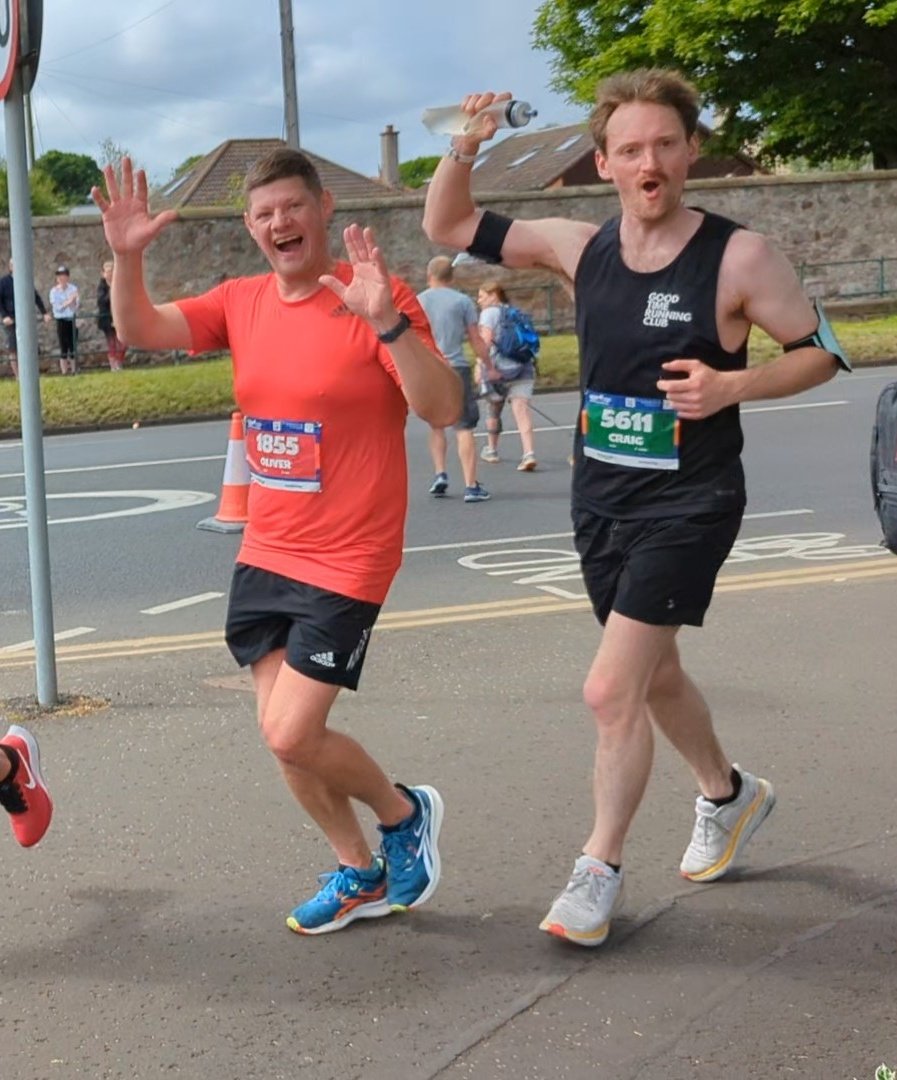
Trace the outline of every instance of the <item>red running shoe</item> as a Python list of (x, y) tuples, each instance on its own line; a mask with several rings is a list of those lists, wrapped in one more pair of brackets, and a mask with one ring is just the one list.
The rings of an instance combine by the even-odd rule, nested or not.
[(52, 817), (53, 805), (41, 772), (39, 749), (36, 739), (26, 728), (13, 724), (0, 742), (1, 746), (13, 751), (14, 762), (10, 773), (0, 784), (0, 803), (9, 813), (13, 832), (20, 845), (27, 847), (37, 844), (47, 831)]

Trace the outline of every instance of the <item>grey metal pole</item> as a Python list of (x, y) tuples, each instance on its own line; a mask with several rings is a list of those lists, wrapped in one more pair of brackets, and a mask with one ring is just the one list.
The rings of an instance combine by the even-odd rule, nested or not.
[(294, 46), (294, 38), (292, 14), (292, 0), (280, 0), (281, 45), (286, 132), (287, 145), (298, 150), (300, 146), (298, 104)]
[(33, 169), (35, 161), (34, 152), (34, 134), (33, 119), (31, 103), (31, 95), (29, 93), (24, 95), (25, 123), (25, 136), (26, 144), (25, 148), (26, 158), (26, 166), (28, 173)]
[(14, 293), (21, 418), (22, 428), (33, 632), (35, 644), (38, 701), (43, 706), (55, 705), (58, 699), (51, 586), (37, 342), (34, 313), (35, 309), (32, 225), (25, 144), (24, 106), (21, 74), (17, 67), (4, 104), (11, 244), (14, 267)]

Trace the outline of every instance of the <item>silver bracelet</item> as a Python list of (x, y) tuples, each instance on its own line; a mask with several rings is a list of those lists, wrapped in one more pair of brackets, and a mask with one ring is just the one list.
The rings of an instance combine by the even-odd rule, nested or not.
[(462, 164), (471, 164), (477, 160), (477, 154), (469, 155), (460, 153), (452, 144), (447, 152), (446, 156), (452, 160)]

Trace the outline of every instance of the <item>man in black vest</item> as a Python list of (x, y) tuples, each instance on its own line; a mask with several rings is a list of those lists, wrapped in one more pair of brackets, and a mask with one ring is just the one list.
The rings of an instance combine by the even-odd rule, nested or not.
[[(617, 187), (623, 213), (603, 225), (559, 219), (513, 220), (476, 208), (470, 194), (470, 172), (481, 144), (495, 133), (495, 121), (481, 109), (510, 95), (470, 94), (463, 106), (472, 118), (464, 135), (454, 137), (428, 188), (423, 228), (431, 240), (511, 268), (549, 268), (574, 292), (581, 360), (582, 420), (576, 435), (572, 507), (575, 539), (590, 600), (605, 632), (583, 688), (599, 734), (594, 773), (595, 823), (567, 884), (540, 925), (546, 932), (588, 947), (603, 944), (622, 896), (623, 843), (650, 776), (656, 726), (690, 765), (700, 791), (692, 837), (679, 870), (690, 881), (711, 881), (724, 875), (776, 801), (770, 783), (732, 764), (717, 741), (707, 703), (681, 666), (675, 637), (681, 625), (702, 625), (718, 573), (738, 533), (745, 502), (739, 403), (794, 394), (830, 379), (844, 360), (823, 316), (805, 298), (791, 264), (764, 238), (718, 216), (685, 207), (682, 198), (689, 167), (697, 156), (698, 97), (694, 88), (675, 72), (653, 69), (616, 75), (601, 85), (591, 123), (599, 174)], [(763, 367), (746, 368), (747, 337), (756, 324), (783, 346), (783, 355)]]

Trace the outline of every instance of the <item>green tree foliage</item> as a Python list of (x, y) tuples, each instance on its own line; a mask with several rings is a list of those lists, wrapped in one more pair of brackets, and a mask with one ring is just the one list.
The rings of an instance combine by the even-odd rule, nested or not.
[[(59, 213), (63, 208), (60, 198), (48, 176), (36, 167), (29, 175), (31, 212), (34, 217), (51, 215)], [(5, 161), (0, 161), (0, 217), (9, 218), (9, 200), (7, 166)]]
[(534, 44), (553, 53), (554, 86), (576, 101), (593, 102), (597, 80), (615, 72), (639, 66), (676, 67), (695, 82), (720, 123), (721, 149), (734, 150), (748, 144), (761, 159), (770, 162), (801, 156), (813, 165), (840, 158), (861, 159), (870, 153), (875, 168), (897, 168), (897, 0), (544, 0), (534, 23)]
[(199, 161), (203, 159), (206, 155), (202, 154), (195, 154), (188, 157), (172, 170), (169, 182), (173, 181), (184, 174), (194, 166)]
[(89, 201), (91, 187), (102, 183), (103, 178), (98, 163), (88, 155), (49, 150), (36, 160), (35, 169), (48, 177), (64, 205), (71, 206)]
[(431, 178), (437, 167), (441, 158), (437, 156), (424, 156), (415, 158), (399, 164), (399, 176), (403, 185), (410, 188), (419, 188)]

